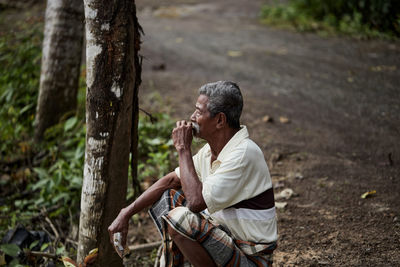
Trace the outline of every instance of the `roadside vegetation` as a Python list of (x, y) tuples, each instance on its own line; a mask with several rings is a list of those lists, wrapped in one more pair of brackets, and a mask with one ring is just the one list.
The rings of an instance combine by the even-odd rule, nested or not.
[(315, 32), (323, 36), (332, 35), (346, 35), (358, 38), (365, 38), (398, 39), (400, 36), (400, 2), (396, 0), (389, 0), (385, 1), (377, 0), (353, 0), (349, 1), (343, 0), (290, 0), (284, 4), (277, 1), (273, 4), (264, 5), (261, 10), (261, 21), (266, 24), (284, 28), (294, 29), (303, 32)]
[[(17, 246), (0, 242), (0, 267), (7, 263), (11, 266), (32, 265), (55, 259), (64, 254), (75, 258), (78, 233), (78, 225), (85, 152), (85, 68), (82, 67), (78, 97), (78, 107), (75, 112), (68, 114), (56, 125), (48, 129), (45, 133), (44, 141), (40, 144), (34, 143), (33, 138), (36, 105), (38, 94), (40, 74), (41, 48), (43, 36), (43, 20), (32, 17), (10, 26), (5, 19), (0, 19), (0, 168), (0, 240), (5, 238), (6, 233), (18, 228), (27, 232), (38, 231), (49, 237), (47, 241), (43, 239), (27, 243), (24, 250)], [(138, 180), (142, 183), (148, 180), (153, 180), (171, 170), (172, 146), (170, 135), (174, 123), (167, 113), (159, 113), (148, 115), (141, 113), (139, 117), (139, 147)], [(46, 253), (48, 257), (33, 256), (29, 253), (34, 250)], [(133, 186), (128, 187), (128, 199), (133, 197)], [(132, 184), (132, 178), (129, 174), (129, 183)]]

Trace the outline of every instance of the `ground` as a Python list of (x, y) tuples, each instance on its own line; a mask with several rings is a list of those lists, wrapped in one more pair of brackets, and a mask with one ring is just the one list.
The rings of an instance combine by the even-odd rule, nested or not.
[[(275, 266), (398, 266), (400, 262), (400, 199), (400, 145), (400, 97), (399, 88), (400, 66), (400, 45), (398, 41), (357, 40), (347, 37), (321, 37), (311, 33), (303, 34), (271, 28), (259, 23), (258, 16), (262, 0), (246, 1), (241, 0), (215, 1), (152, 0), (137, 2), (139, 20), (145, 31), (141, 53), (144, 57), (140, 99), (142, 107), (154, 112), (168, 108), (176, 118), (187, 119), (193, 110), (198, 87), (207, 82), (229, 79), (238, 83), (244, 95), (244, 107), (242, 123), (247, 125), (251, 136), (263, 150), (271, 172), (276, 194), (289, 187), (295, 193), (290, 199), (278, 201), (287, 203), (286, 207), (278, 210), (279, 246), (274, 256)], [(159, 240), (159, 236), (149, 222), (143, 219), (144, 230), (132, 230), (142, 232), (143, 241)], [(156, 90), (166, 106), (153, 106), (151, 100)], [(361, 194), (376, 189), (372, 198), (361, 199)]]

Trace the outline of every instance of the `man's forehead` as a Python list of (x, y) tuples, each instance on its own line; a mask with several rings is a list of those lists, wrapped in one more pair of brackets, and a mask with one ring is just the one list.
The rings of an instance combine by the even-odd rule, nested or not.
[(196, 103), (196, 107), (200, 107), (199, 108), (207, 105), (208, 99), (209, 98), (205, 95), (202, 94), (200, 95), (199, 96)]

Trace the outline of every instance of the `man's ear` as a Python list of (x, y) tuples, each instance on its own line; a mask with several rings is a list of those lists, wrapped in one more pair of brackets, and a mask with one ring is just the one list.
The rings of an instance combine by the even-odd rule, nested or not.
[(227, 119), (225, 114), (221, 112), (217, 114), (217, 126), (216, 124), (217, 129), (221, 129), (225, 127), (227, 123)]

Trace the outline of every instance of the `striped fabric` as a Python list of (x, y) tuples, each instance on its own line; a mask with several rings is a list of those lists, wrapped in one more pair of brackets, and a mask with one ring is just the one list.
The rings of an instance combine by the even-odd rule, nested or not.
[(185, 266), (188, 264), (176, 245), (170, 239), (165, 230), (167, 227), (167, 223), (178, 232), (189, 239), (199, 242), (207, 251), (219, 267), (220, 266), (272, 266), (272, 255), (273, 251), (276, 247), (276, 242), (265, 244), (258, 244), (251, 242), (233, 239), (231, 233), (221, 225), (216, 224), (206, 213), (193, 213), (185, 206), (186, 201), (182, 191), (170, 189), (163, 194), (159, 201), (155, 203), (149, 211), (150, 215), (154, 221), (163, 239), (164, 244), (163, 249), (163, 257), (162, 266)]

